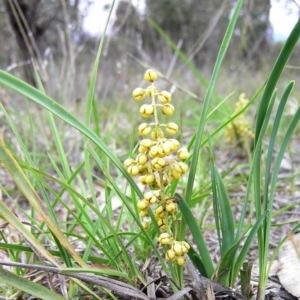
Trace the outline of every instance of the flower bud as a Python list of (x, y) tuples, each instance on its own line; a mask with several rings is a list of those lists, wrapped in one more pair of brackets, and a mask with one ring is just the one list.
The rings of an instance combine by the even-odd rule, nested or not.
[(164, 137), (164, 134), (161, 128), (157, 127), (153, 129), (151, 133), (151, 136), (153, 140), (155, 140), (160, 139)]
[(143, 217), (148, 217), (148, 213), (147, 209), (145, 210), (141, 210), (140, 212), (140, 216)]
[(146, 231), (150, 229), (150, 225), (149, 222), (144, 221), (142, 222), (141, 223), (143, 227)]
[(168, 139), (167, 142), (169, 143), (171, 150), (172, 151), (173, 151), (177, 150), (180, 145), (179, 141), (175, 139)]
[(173, 215), (177, 213), (177, 205), (173, 202), (166, 204), (166, 211), (171, 215)]
[(166, 233), (162, 233), (159, 237), (158, 240), (161, 245), (167, 245), (171, 243), (171, 239), (170, 234), (165, 232)]
[(145, 93), (146, 91), (146, 96), (150, 97), (155, 96), (158, 92), (157, 88), (153, 85), (150, 85), (147, 89), (146, 87)]
[(162, 112), (164, 115), (168, 116), (172, 115), (175, 109), (173, 105), (168, 103), (166, 105), (165, 103), (162, 107)]
[(166, 161), (162, 158), (157, 158), (159, 157), (155, 158), (151, 161), (151, 164), (155, 170), (162, 170), (166, 165)]
[(174, 260), (176, 256), (175, 252), (171, 249), (169, 249), (166, 253), (165, 258), (166, 256), (166, 260), (174, 261), (172, 260)]
[(157, 78), (157, 73), (151, 69), (150, 69), (146, 70), (146, 71), (144, 75), (144, 79), (149, 82), (154, 82)]
[(139, 177), (139, 182), (143, 184), (149, 185), (153, 184), (155, 180), (155, 176), (153, 174), (149, 173), (144, 175), (143, 175)]
[(190, 155), (187, 148), (180, 148), (177, 152), (177, 157), (182, 160), (186, 160), (189, 156)]
[(142, 210), (146, 210), (149, 206), (149, 202), (145, 201), (145, 199), (142, 200), (137, 203), (137, 205), (138, 209), (142, 211)]
[(163, 91), (159, 93), (158, 97), (158, 101), (164, 104), (167, 103), (171, 102), (171, 95), (170, 93), (166, 91)]
[(151, 116), (152, 114), (153, 116), (154, 111), (154, 107), (150, 104), (145, 104), (140, 107), (140, 112), (143, 117), (147, 118)]
[(135, 175), (139, 174), (139, 167), (136, 165), (130, 165), (127, 169), (128, 173), (132, 176), (137, 176)]
[(154, 192), (151, 191), (146, 193), (145, 192), (144, 196), (147, 201), (151, 204), (153, 204), (157, 201), (157, 197), (154, 193)]
[(166, 127), (166, 132), (171, 135), (173, 135), (177, 133), (178, 129), (178, 125), (173, 122), (171, 122), (167, 124)]
[(142, 145), (144, 147), (149, 148), (153, 145), (153, 141), (150, 139), (144, 139), (140, 141), (140, 145)]
[(146, 94), (146, 91), (144, 89), (140, 88), (136, 88), (133, 92), (133, 96), (135, 100), (140, 101), (141, 101), (145, 98)]
[(182, 256), (180, 256), (176, 258), (176, 262), (179, 266), (183, 266), (185, 263), (185, 258)]
[(125, 160), (124, 163), (123, 163), (126, 168), (127, 168), (131, 165), (135, 164), (135, 160), (131, 158), (129, 158)]
[(151, 127), (150, 125), (146, 123), (142, 123), (139, 127), (138, 129), (139, 133), (141, 136), (145, 136), (148, 135), (151, 131)]
[(136, 158), (136, 162), (141, 165), (144, 165), (148, 162), (148, 158), (146, 154), (142, 153), (140, 153)]

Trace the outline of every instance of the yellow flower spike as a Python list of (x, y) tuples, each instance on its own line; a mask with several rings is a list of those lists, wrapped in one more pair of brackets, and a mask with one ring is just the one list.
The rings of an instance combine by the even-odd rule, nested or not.
[(150, 104), (145, 104), (140, 107), (140, 111), (141, 115), (145, 118), (147, 118), (154, 114), (154, 107)]
[(138, 165), (139, 170), (139, 174), (142, 175), (144, 175), (148, 173), (148, 169), (147, 165)]
[(160, 92), (157, 98), (159, 102), (163, 103), (163, 104), (171, 102), (171, 95), (170, 93), (166, 91), (161, 91), (163, 92)]
[(146, 91), (146, 96), (148, 97), (152, 97), (152, 93), (154, 93), (153, 97), (154, 96), (156, 96), (158, 92), (157, 88), (155, 86), (151, 85), (147, 88), (146, 87), (145, 93)]
[(176, 255), (174, 251), (175, 250), (170, 249), (166, 252), (165, 256), (166, 260), (173, 261), (174, 259), (175, 261)]
[(154, 158), (151, 162), (152, 167), (156, 170), (162, 170), (166, 165), (166, 161), (162, 158)]
[(147, 69), (145, 73), (144, 76), (145, 81), (152, 82), (154, 82), (157, 78), (157, 73), (151, 69)]
[(146, 210), (149, 206), (149, 202), (148, 202), (143, 199), (144, 200), (140, 200), (137, 204), (138, 209), (141, 211)]
[(126, 168), (127, 168), (131, 165), (135, 164), (135, 160), (131, 158), (127, 158), (129, 159), (126, 159), (123, 163)]
[(142, 225), (145, 230), (148, 231), (150, 228), (150, 223), (145, 221), (141, 222)]
[(140, 145), (142, 145), (144, 147), (149, 148), (153, 145), (153, 141), (150, 139), (144, 139), (140, 141)]
[(187, 148), (180, 148), (177, 152), (177, 157), (182, 160), (186, 160), (190, 155)]
[(128, 173), (132, 176), (135, 176), (139, 174), (139, 167), (136, 165), (130, 165), (127, 169)]
[(176, 258), (176, 261), (177, 265), (181, 266), (185, 265), (185, 261), (186, 262), (184, 257), (180, 256)]
[(148, 156), (146, 154), (142, 153), (140, 153), (136, 158), (136, 162), (141, 165), (145, 165), (148, 161)]
[(175, 109), (173, 105), (168, 103), (166, 105), (165, 103), (162, 107), (162, 113), (167, 116), (171, 116), (173, 113)]
[(133, 92), (133, 95), (134, 99), (138, 101), (142, 101), (146, 96), (146, 91), (144, 89), (140, 88), (136, 88)]
[(151, 131), (151, 127), (150, 125), (146, 123), (142, 123), (138, 128), (139, 133), (141, 136), (145, 136), (149, 134)]
[(168, 134), (173, 135), (177, 133), (178, 131), (178, 125), (175, 123), (173, 122), (169, 122), (171, 123), (166, 124), (166, 131)]
[(157, 127), (153, 129), (151, 133), (151, 138), (154, 140), (160, 139), (164, 138), (164, 134), (161, 128)]
[(145, 147), (141, 145), (140, 145), (138, 149), (138, 152), (142, 154), (144, 154), (148, 153), (149, 149), (150, 148)]

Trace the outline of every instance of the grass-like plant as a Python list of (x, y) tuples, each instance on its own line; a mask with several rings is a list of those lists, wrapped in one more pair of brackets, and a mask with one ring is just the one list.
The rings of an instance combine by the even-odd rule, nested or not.
[[(184, 287), (183, 270), (187, 254), (202, 276), (213, 279), (227, 286), (233, 286), (241, 270), (242, 293), (249, 279), (244, 277), (245, 261), (251, 245), (257, 236), (260, 275), (257, 299), (263, 299), (270, 267), (278, 248), (274, 252), (273, 257), (268, 257), (273, 206), (279, 168), (287, 146), (300, 117), (300, 109), (293, 115), (275, 156), (273, 151), (286, 104), (295, 82), (289, 82), (276, 108), (276, 84), (300, 36), (300, 20), (295, 26), (277, 59), (265, 85), (257, 90), (249, 102), (204, 138), (205, 126), (207, 121), (215, 111), (221, 108), (225, 101), (209, 112), (210, 104), (224, 58), (234, 30), (243, 1), (239, 0), (233, 13), (217, 57), (211, 79), (208, 84), (187, 58), (153, 21), (152, 24), (174, 49), (199, 80), (207, 89), (195, 134), (186, 148), (177, 149), (179, 142), (175, 139), (167, 139), (162, 131), (164, 125), (167, 134), (177, 134), (178, 127), (173, 121), (163, 125), (158, 121), (157, 110), (160, 105), (164, 115), (171, 116), (174, 110), (169, 92), (158, 91), (154, 84), (158, 72), (147, 70), (144, 79), (151, 83), (150, 87), (133, 90), (133, 97), (139, 101), (148, 96), (152, 103), (142, 105), (140, 111), (143, 117), (154, 117), (154, 123), (142, 123), (138, 129), (141, 136), (151, 135), (151, 139), (139, 141), (138, 154), (133, 146), (129, 158), (123, 163), (102, 139), (94, 96), (97, 73), (104, 41), (104, 34), (101, 40), (90, 79), (90, 85), (84, 120), (45, 94), (37, 72), (38, 90), (12, 75), (0, 70), (0, 84), (35, 103), (46, 112), (46, 123), (50, 133), (50, 150), (47, 154), (37, 153), (39, 146), (32, 133), (30, 142), (24, 140), (16, 123), (10, 115), (18, 112), (9, 111), (1, 104), (1, 110), (16, 141), (17, 149), (9, 140), (4, 142), (3, 132), (0, 138), (0, 161), (28, 203), (29, 212), (19, 207), (12, 191), (2, 186), (3, 194), (28, 221), (22, 222), (13, 212), (10, 206), (0, 198), (0, 214), (9, 230), (19, 232), (18, 236), (1, 233), (2, 241), (0, 247), (6, 251), (11, 261), (1, 263), (15, 267), (9, 271), (0, 268), (0, 281), (11, 288), (0, 286), (2, 293), (13, 299), (23, 292), (45, 299), (63, 299), (61, 295), (25, 278), (26, 268), (67, 276), (71, 279), (66, 289), (62, 288), (61, 293), (66, 299), (77, 296), (79, 289), (100, 300), (99, 292), (106, 292), (112, 299), (129, 297), (143, 299), (149, 299), (137, 286), (149, 283), (137, 262), (144, 263), (153, 255), (172, 283), (174, 294)], [(253, 151), (248, 151), (250, 168), (245, 198), (239, 221), (235, 220), (229, 195), (226, 190), (226, 181), (217, 168), (217, 159), (214, 154), (214, 137), (231, 124), (244, 113), (262, 93), (256, 117)], [(199, 223), (192, 210), (200, 200), (209, 199), (210, 194), (213, 208), (214, 224), (218, 236), (220, 259), (217, 264), (213, 261)], [(82, 135), (82, 158), (75, 167), (70, 165), (64, 138), (58, 128), (72, 128)], [(210, 160), (210, 184), (204, 194), (194, 196), (196, 177), (202, 152), (207, 152)], [(105, 196), (105, 206), (100, 208), (96, 197), (95, 182), (101, 183)], [(247, 221), (246, 216), (251, 204), (250, 199), (254, 199), (256, 219), (253, 223)], [(116, 197), (121, 200), (120, 215), (114, 216), (113, 202)], [(28, 116), (31, 133), (37, 127), (35, 118), (28, 109)], [(54, 209), (58, 205), (63, 208), (67, 216), (63, 221)], [(150, 187), (148, 191), (141, 191), (134, 178), (137, 174), (141, 183)], [(181, 178), (189, 169), (186, 187), (182, 189)], [(74, 240), (84, 245), (80, 255), (74, 245)], [(168, 157), (174, 150), (180, 162)], [(154, 214), (149, 207), (155, 203), (159, 203)], [(272, 131), (269, 139), (266, 131), (271, 123)], [(46, 169), (41, 167), (43, 159), (49, 163)], [(262, 142), (268, 140), (268, 149), (263, 149)], [(140, 216), (148, 218), (141, 222)], [(292, 230), (300, 228), (298, 223)], [(51, 288), (51, 277), (47, 281)], [(24, 263), (20, 264), (21, 253)], [(94, 170), (101, 170), (101, 176)], [(156, 246), (158, 242), (164, 251)]]

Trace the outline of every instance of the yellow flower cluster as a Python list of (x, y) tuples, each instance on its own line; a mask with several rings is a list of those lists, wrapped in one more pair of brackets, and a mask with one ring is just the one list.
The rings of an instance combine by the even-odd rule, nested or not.
[[(253, 139), (254, 135), (253, 131), (249, 128), (249, 123), (246, 118), (244, 114), (241, 114), (226, 126), (226, 132), (225, 130), (226, 137), (228, 141), (229, 142), (236, 146), (242, 146), (242, 139), (247, 138)], [(240, 95), (234, 111), (234, 114), (238, 113), (241, 110), (247, 105), (249, 101), (244, 93), (240, 94)]]
[(190, 250), (190, 246), (187, 242), (183, 241), (179, 242), (174, 240), (169, 233), (165, 232), (160, 235), (158, 239), (160, 246), (167, 246), (168, 250), (166, 251), (165, 258), (170, 261), (175, 261), (178, 265), (183, 266), (185, 263), (185, 254), (188, 253), (189, 248)]
[[(168, 245), (168, 249), (166, 255), (166, 259), (174, 261), (179, 265), (184, 265), (185, 261), (184, 256), (188, 251), (189, 247), (188, 243), (176, 241), (173, 236), (170, 223), (176, 221), (177, 206), (176, 199), (165, 193), (165, 189), (172, 180), (177, 180), (188, 171), (188, 166), (183, 161), (189, 157), (189, 153), (187, 148), (180, 148), (180, 144), (178, 140), (164, 136), (177, 134), (178, 128), (177, 123), (171, 122), (164, 124), (160, 124), (158, 120), (158, 109), (164, 115), (171, 116), (175, 109), (171, 102), (171, 94), (166, 91), (159, 92), (154, 82), (157, 78), (157, 73), (150, 69), (145, 72), (144, 76), (144, 80), (152, 84), (145, 89), (138, 87), (133, 92), (134, 100), (141, 101), (148, 97), (151, 99), (151, 103), (143, 104), (140, 108), (141, 115), (145, 118), (154, 117), (154, 122), (146, 123), (142, 123), (138, 128), (139, 134), (144, 138), (139, 142), (138, 155), (134, 158), (129, 158), (124, 161), (124, 165), (131, 176), (138, 176), (139, 182), (150, 187), (151, 191), (145, 193), (143, 198), (137, 204), (141, 217), (148, 217), (148, 210), (152, 204), (157, 204), (155, 212), (155, 218), (158, 226), (163, 232), (159, 238), (159, 245)], [(149, 229), (150, 225), (149, 221), (143, 221), (142, 223), (145, 229)], [(169, 243), (161, 240), (164, 235), (169, 237)]]

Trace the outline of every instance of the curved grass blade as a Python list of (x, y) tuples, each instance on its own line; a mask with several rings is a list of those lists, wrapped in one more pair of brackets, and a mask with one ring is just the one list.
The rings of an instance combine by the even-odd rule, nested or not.
[(288, 38), (279, 55), (270, 74), (265, 90), (263, 94), (261, 102), (258, 111), (256, 120), (255, 137), (255, 144), (256, 144), (262, 127), (273, 92), (280, 77), (285, 65), (289, 58), (300, 36), (300, 17)]

